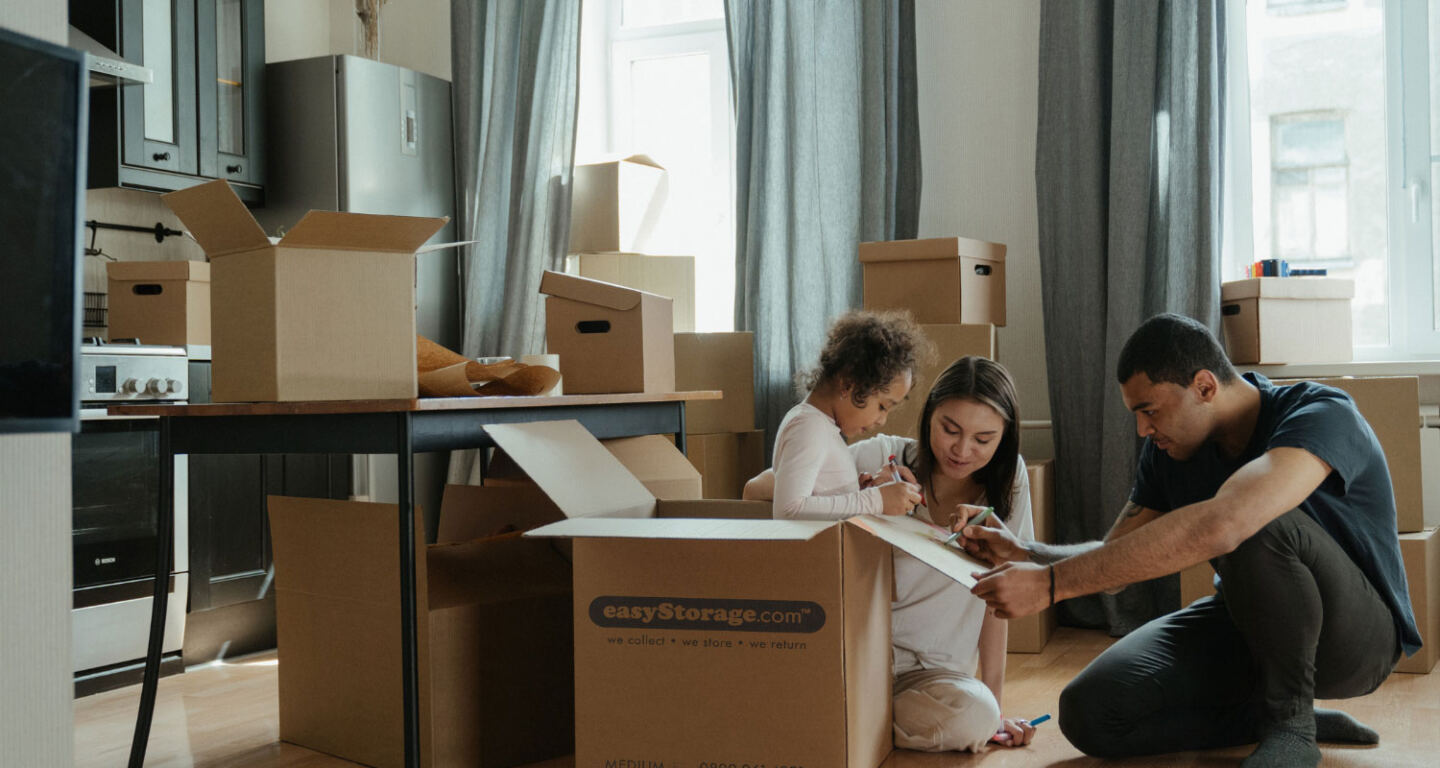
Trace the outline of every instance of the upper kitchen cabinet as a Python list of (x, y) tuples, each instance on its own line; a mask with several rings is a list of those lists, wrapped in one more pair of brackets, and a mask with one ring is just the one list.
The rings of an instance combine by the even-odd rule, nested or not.
[(263, 83), (264, 63), (263, 0), (70, 0), (70, 24), (131, 62), (146, 66), (153, 74), (152, 82), (96, 85), (91, 88), (90, 188), (124, 186), (169, 192), (219, 177), (232, 181), (238, 194), (249, 203), (263, 203)]

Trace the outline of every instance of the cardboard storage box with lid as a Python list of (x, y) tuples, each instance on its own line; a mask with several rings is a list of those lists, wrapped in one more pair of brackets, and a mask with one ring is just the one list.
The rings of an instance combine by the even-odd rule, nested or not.
[(177, 261), (132, 261), (107, 263), (109, 336), (111, 340), (134, 338), (144, 345), (211, 345), (211, 269), (206, 261)]
[(567, 273), (637, 289), (673, 299), (673, 329), (676, 333), (693, 332), (695, 328), (695, 265), (693, 256), (606, 252), (602, 253), (578, 253), (567, 256)]
[(1413, 612), (1422, 638), (1423, 646), (1414, 656), (1400, 658), (1395, 671), (1420, 674), (1430, 674), (1440, 657), (1440, 529), (1431, 528), (1424, 531), (1400, 535), (1400, 545)]
[(1352, 338), (1351, 300), (1354, 294), (1354, 282), (1348, 279), (1321, 277), (1268, 278), (1261, 277), (1222, 283), (1221, 291), (1222, 328), (1227, 355), (1237, 364), (1309, 363), (1350, 361), (1353, 355)]
[(911, 240), (868, 242), (859, 244), (859, 257), (862, 267), (864, 309), (872, 310), (909, 310), (918, 324), (1006, 324), (1005, 245), (961, 237)]
[[(1424, 530), (1424, 485), (1421, 441), (1422, 435), (1418, 376), (1395, 376), (1391, 377), (1333, 377), (1308, 379), (1317, 383), (1343, 390), (1351, 397), (1359, 411), (1375, 433), (1382, 447), (1390, 474), (1396, 507), (1396, 524), (1398, 533), (1412, 533)], [(1275, 379), (1272, 383), (1282, 385), (1294, 383), (1295, 379)]]
[[(416, 589), (418, 625), (420, 746), (423, 766), (504, 768), (567, 754), (571, 751), (573, 685), (570, 564), (559, 548), (514, 535), (460, 541), (446, 533), (514, 528), (511, 508), (475, 508), (446, 493), (440, 543), (425, 547), (420, 515), (416, 519)], [(269, 514), (274, 552), (278, 649), (279, 731), (281, 740), (378, 768), (404, 765), (397, 511), (396, 505), (306, 498), (269, 497)]]
[[(575, 581), (576, 765), (749, 764), (874, 768), (886, 758), (892, 747), (890, 603), (893, 594), (892, 547), (900, 548), (965, 584), (978, 566), (937, 541), (944, 533), (911, 518), (858, 517), (839, 523), (770, 519), (766, 502), (657, 501), (573, 421), (490, 428), (497, 444), (539, 484), (569, 519), (530, 531), (527, 537), (572, 539)], [(695, 519), (730, 507), (756, 511), (763, 519)]]
[(277, 243), (272, 242), (225, 181), (219, 180), (164, 195), (163, 199), (197, 239), (211, 261), (212, 337), (212, 398), (216, 402), (378, 399), (409, 399), (417, 396), (415, 251), (444, 225), (445, 219), (311, 211)]
[(566, 394), (605, 393), (662, 393), (675, 391), (676, 378), (672, 321), (672, 303), (669, 298), (609, 283), (547, 270), (543, 274), (539, 291), (546, 296), (546, 327), (548, 352), (558, 354)]
[(621, 158), (613, 158), (574, 166), (569, 253), (606, 252), (642, 253), (648, 250), (664, 206), (668, 183), (665, 169), (646, 155), (636, 154)]

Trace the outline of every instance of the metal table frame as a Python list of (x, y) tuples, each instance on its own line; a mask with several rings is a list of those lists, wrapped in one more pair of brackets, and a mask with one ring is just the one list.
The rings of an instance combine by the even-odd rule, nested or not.
[[(673, 433), (678, 449), (685, 451), (685, 399), (595, 404), (558, 405), (552, 397), (546, 405), (494, 408), (481, 399), (471, 408), (344, 413), (215, 415), (165, 414), (165, 406), (153, 406), (160, 417), (160, 509), (173, 508), (173, 457), (178, 454), (360, 453), (396, 455), (398, 470), (402, 659), (405, 766), (420, 768), (419, 733), (414, 487), (414, 454), (494, 446), (485, 428), (491, 424), (575, 419), (599, 439)], [(129, 768), (143, 768), (158, 684), (165, 620), (167, 579), (157, 577), (138, 716), (129, 759)], [(169, 572), (174, 518), (163, 514), (157, 537), (157, 574)]]

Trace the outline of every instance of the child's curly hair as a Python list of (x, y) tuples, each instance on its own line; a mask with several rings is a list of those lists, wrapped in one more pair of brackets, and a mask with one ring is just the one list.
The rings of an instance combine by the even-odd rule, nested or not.
[(933, 353), (927, 340), (908, 312), (898, 311), (879, 312), (852, 310), (832, 321), (817, 366), (797, 373), (796, 382), (801, 398), (818, 386), (826, 384), (849, 385), (851, 402), (861, 408), (868, 398), (888, 386), (898, 375), (907, 370), (916, 376), (920, 361)]

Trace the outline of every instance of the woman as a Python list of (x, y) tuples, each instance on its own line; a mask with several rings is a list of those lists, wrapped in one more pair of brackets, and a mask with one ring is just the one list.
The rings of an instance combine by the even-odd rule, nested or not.
[[(981, 750), (994, 736), (996, 743), (1015, 747), (1029, 743), (1035, 731), (1024, 719), (1002, 718), (1001, 707), (1008, 624), (987, 611), (984, 603), (959, 584), (906, 554), (898, 553), (895, 559), (896, 599), (892, 606), (894, 658), (894, 734), (897, 747), (929, 751)], [(1028, 481), (1019, 450), (1019, 414), (1013, 381), (1002, 366), (983, 357), (962, 357), (947, 368), (931, 388), (921, 415), (919, 440), (881, 434), (850, 445), (862, 487), (894, 480), (886, 466), (891, 455), (901, 462), (900, 478), (922, 487), (924, 500), (913, 512), (918, 518), (948, 529), (957, 517), (970, 518), (983, 506), (994, 506), (995, 515), (1022, 540), (1034, 539)], [(767, 470), (746, 484), (745, 499), (770, 499), (775, 491), (773, 470)]]

